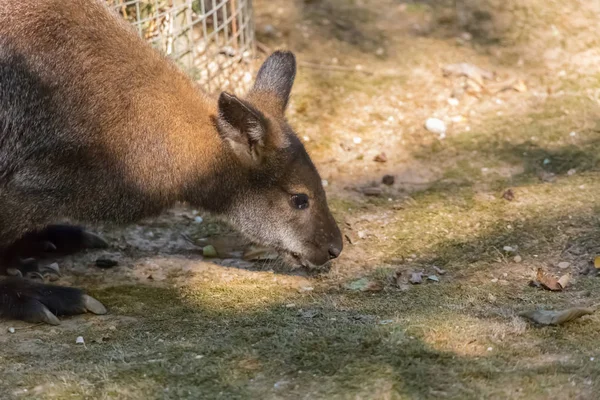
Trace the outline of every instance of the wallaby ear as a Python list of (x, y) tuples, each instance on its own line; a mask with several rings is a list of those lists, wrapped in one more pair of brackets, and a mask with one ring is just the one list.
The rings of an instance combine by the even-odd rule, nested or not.
[(276, 51), (268, 57), (262, 65), (258, 72), (256, 80), (252, 90), (259, 92), (268, 92), (275, 95), (283, 113), (287, 105), (296, 74), (296, 60), (294, 54), (288, 51)]
[(217, 120), (218, 130), (222, 138), (229, 143), (234, 152), (244, 163), (252, 165), (260, 163), (265, 145), (265, 139), (267, 128), (267, 120), (259, 111), (246, 102), (229, 93), (221, 92), (218, 103), (219, 111)]

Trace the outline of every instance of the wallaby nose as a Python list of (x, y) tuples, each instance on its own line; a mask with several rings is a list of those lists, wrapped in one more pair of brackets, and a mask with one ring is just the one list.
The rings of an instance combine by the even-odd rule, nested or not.
[(331, 245), (329, 247), (329, 255), (330, 259), (334, 259), (338, 257), (340, 255), (341, 251), (340, 249), (335, 246)]

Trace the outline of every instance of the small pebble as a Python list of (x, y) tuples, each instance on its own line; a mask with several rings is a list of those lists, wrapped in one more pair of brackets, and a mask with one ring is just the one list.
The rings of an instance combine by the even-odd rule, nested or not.
[(392, 175), (384, 175), (382, 179), (382, 183), (389, 186), (393, 185), (395, 181), (395, 177)]
[(289, 381), (281, 380), (283, 381), (276, 382), (274, 385), (274, 389), (279, 390), (277, 389), (282, 389), (289, 385), (290, 382)]
[(354, 143), (356, 144), (360, 144), (362, 142), (362, 138), (358, 137), (354, 137), (353, 140)]
[(288, 308), (294, 308), (296, 306), (295, 303), (289, 303), (288, 305), (287, 303), (285, 307)]
[(195, 222), (197, 223), (201, 223), (203, 222), (203, 218), (200, 216), (196, 216), (194, 219)]
[(13, 327), (9, 327), (8, 330), (8, 332), (12, 334), (15, 333), (15, 328)]
[(519, 255), (517, 255), (513, 258), (514, 262), (519, 263), (522, 261), (522, 257)]
[(78, 336), (76, 339), (76, 344), (85, 344), (84, 338), (82, 336)]
[(515, 252), (516, 250), (516, 249), (510, 246), (504, 246), (503, 249), (504, 251), (509, 252)]
[(497, 283), (498, 282), (498, 278), (494, 278), (492, 279), (491, 280), (492, 283)]
[(322, 185), (323, 187), (327, 187), (328, 185), (328, 181), (324, 179), (322, 181)]
[(568, 268), (570, 265), (570, 263), (568, 262), (559, 262), (558, 265), (559, 268), (564, 269)]
[(487, 350), (487, 351), (491, 351), (494, 349), (492, 347), (488, 347)]
[(449, 105), (453, 106), (457, 106), (459, 104), (459, 100), (453, 97), (450, 98), (449, 97), (447, 101)]
[(543, 160), (543, 165), (547, 165), (551, 163), (551, 160), (547, 158)]
[(576, 169), (569, 169), (567, 173), (568, 176), (572, 176), (573, 175), (577, 172)]
[(210, 245), (208, 245), (203, 247), (203, 256), (213, 258), (218, 256), (218, 254), (214, 246)]
[(429, 131), (436, 134), (440, 135), (445, 135), (447, 129), (445, 124), (442, 120), (435, 118), (428, 118), (425, 123), (425, 128)]

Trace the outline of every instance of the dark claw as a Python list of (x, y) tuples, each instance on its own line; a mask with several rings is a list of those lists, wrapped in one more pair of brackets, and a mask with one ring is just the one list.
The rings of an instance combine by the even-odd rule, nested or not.
[(102, 248), (108, 248), (108, 243), (104, 239), (97, 235), (93, 233), (85, 231), (82, 231), (82, 241), (83, 247), (88, 248), (93, 248), (97, 249)]
[(6, 274), (9, 276), (14, 277), (18, 277), (22, 278), (23, 276), (23, 275), (19, 269), (15, 268), (9, 268), (7, 269), (6, 270)]
[(88, 311), (94, 314), (98, 315), (102, 315), (107, 313), (107, 311), (103, 304), (94, 298), (88, 295), (83, 295), (83, 302), (86, 309)]
[(25, 279), (35, 280), (39, 280), (40, 282), (44, 282), (44, 277), (41, 273), (37, 272), (29, 271), (31, 272), (27, 272), (25, 276)]
[(10, 319), (17, 319), (35, 323), (42, 322), (57, 326), (60, 322), (56, 315), (74, 315), (89, 312), (96, 314), (104, 314), (108, 311), (99, 301), (88, 295), (84, 294), (81, 290), (74, 288), (44, 284), (21, 278), (8, 278), (0, 282), (0, 317)]
[(43, 252), (49, 253), (57, 250), (57, 248), (52, 242), (48, 241), (43, 241), (40, 246)]

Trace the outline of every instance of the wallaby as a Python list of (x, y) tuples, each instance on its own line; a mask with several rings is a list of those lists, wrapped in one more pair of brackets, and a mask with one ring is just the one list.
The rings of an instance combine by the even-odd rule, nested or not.
[(249, 93), (243, 99), (224, 92), (216, 99), (202, 92), (175, 64), (143, 42), (129, 24), (111, 12), (100, 0), (21, 0), (0, 2), (0, 244), (3, 275), (14, 275), (0, 282), (0, 317), (59, 324), (57, 316), (89, 312), (100, 314), (107, 311), (101, 303), (79, 290), (37, 282), (40, 272), (37, 263), (22, 259), (38, 250), (69, 251), (84, 247), (101, 247), (107, 244), (100, 237), (74, 226), (52, 224), (65, 218), (83, 223), (106, 221), (129, 223), (161, 212), (179, 200), (220, 216), (253, 241), (275, 248), (294, 264), (321, 265), (338, 256), (342, 250), (342, 235), (330, 212), (318, 172), (284, 115), (296, 72), (295, 58), (291, 52), (276, 51), (264, 62)]

